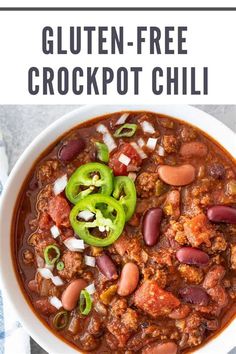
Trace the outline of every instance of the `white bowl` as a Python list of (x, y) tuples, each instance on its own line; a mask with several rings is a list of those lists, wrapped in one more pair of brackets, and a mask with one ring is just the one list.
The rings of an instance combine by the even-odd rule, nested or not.
[[(19, 191), (32, 165), (42, 152), (61, 135), (78, 124), (91, 118), (105, 114), (125, 110), (146, 110), (169, 115), (173, 117), (179, 118), (198, 127), (207, 133), (220, 143), (236, 159), (236, 143), (235, 134), (227, 127), (219, 121), (204, 112), (190, 106), (176, 105), (164, 105), (112, 106), (109, 105), (105, 106), (85, 106), (65, 115), (47, 128), (35, 139), (20, 157), (11, 173), (2, 197), (0, 209), (0, 265), (3, 288), (19, 319), (26, 330), (42, 347), (50, 353), (63, 354), (79, 353), (75, 349), (61, 340), (44, 326), (41, 321), (37, 318), (26, 301), (20, 289), (13, 266), (11, 257), (10, 238), (12, 218), (15, 205)], [(236, 330), (236, 321), (233, 321), (222, 333), (203, 347), (199, 349), (196, 353), (201, 354), (213, 354), (217, 353), (224, 354), (233, 348), (236, 344), (235, 334)]]

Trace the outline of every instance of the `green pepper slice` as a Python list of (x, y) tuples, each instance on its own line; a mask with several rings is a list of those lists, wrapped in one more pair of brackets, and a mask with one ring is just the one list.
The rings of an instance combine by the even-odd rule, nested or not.
[(86, 315), (88, 315), (92, 308), (92, 300), (90, 295), (87, 290), (82, 290), (80, 294), (80, 301), (79, 306), (81, 314)]
[(100, 193), (106, 195), (110, 195), (113, 189), (113, 171), (107, 166), (100, 163), (92, 162), (93, 163), (88, 163), (81, 166), (73, 173), (69, 180), (65, 191), (67, 197), (71, 203), (76, 204), (80, 200), (84, 198), (92, 193)]
[(60, 311), (54, 316), (53, 321), (53, 325), (57, 330), (61, 330), (63, 329), (67, 326), (69, 318), (68, 313), (67, 311)]
[(56, 266), (57, 270), (59, 271), (63, 270), (65, 266), (63, 261), (59, 261)]
[(97, 156), (99, 160), (105, 163), (107, 163), (109, 160), (109, 151), (107, 145), (103, 143), (97, 142), (95, 143), (97, 150)]
[(50, 265), (54, 265), (57, 260), (59, 259), (60, 255), (60, 250), (57, 246), (53, 245), (50, 245), (46, 247), (44, 251), (44, 256), (46, 264)]
[(122, 137), (132, 137), (135, 133), (137, 129), (137, 125), (135, 124), (127, 124), (129, 123), (122, 125), (121, 127), (117, 129), (113, 135), (117, 138)]
[(126, 217), (126, 221), (128, 221), (132, 216), (135, 210), (136, 204), (136, 190), (134, 182), (129, 177), (123, 176), (119, 176), (114, 178), (114, 186), (113, 197), (118, 200), (119, 203), (123, 206), (125, 213)]
[[(70, 213), (70, 222), (76, 234), (88, 244), (93, 246), (104, 247), (109, 245), (116, 241), (122, 232), (125, 224), (125, 214), (122, 205), (113, 198), (102, 194), (94, 194), (80, 200), (73, 208)], [(78, 214), (84, 210), (88, 210), (94, 214), (94, 220), (90, 221), (78, 220)], [(93, 235), (90, 230), (97, 228), (104, 233), (104, 237), (98, 237)]]

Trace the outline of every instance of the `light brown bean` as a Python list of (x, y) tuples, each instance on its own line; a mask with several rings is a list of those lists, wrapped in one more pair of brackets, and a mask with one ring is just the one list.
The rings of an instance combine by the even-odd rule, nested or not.
[(131, 294), (136, 288), (138, 284), (139, 278), (139, 270), (137, 265), (131, 262), (125, 264), (122, 270), (117, 292), (119, 296), (127, 296)]
[(62, 304), (65, 310), (71, 311), (76, 307), (80, 294), (81, 290), (83, 290), (87, 285), (86, 281), (83, 279), (76, 279), (70, 283), (64, 291), (61, 298)]
[(182, 145), (179, 152), (182, 157), (190, 158), (191, 157), (204, 157), (207, 155), (208, 151), (207, 147), (204, 143), (197, 141), (192, 141), (194, 142), (190, 142), (182, 144)]
[(173, 342), (167, 342), (165, 343), (154, 343), (148, 346), (142, 350), (142, 354), (176, 354), (177, 352), (177, 345)]
[(164, 165), (160, 166), (158, 170), (159, 176), (165, 183), (170, 185), (177, 186), (182, 186), (187, 185), (193, 182), (195, 178), (195, 169), (192, 165), (188, 164), (184, 164), (186, 165), (174, 166)]

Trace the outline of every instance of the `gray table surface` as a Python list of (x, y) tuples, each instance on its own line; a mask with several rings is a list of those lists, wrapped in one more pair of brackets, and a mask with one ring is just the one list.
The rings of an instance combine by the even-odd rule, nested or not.
[[(9, 159), (10, 169), (13, 167), (18, 158), (31, 141), (46, 127), (51, 123), (64, 114), (73, 110), (80, 106), (70, 105), (57, 106), (49, 105), (5, 105), (0, 107), (0, 129), (2, 130), (7, 149)], [(227, 125), (234, 131), (236, 132), (236, 105), (229, 105), (225, 106), (215, 105), (204, 105), (200, 106), (195, 106), (213, 115)], [(46, 353), (39, 345), (32, 340), (31, 343), (31, 354), (42, 354)], [(231, 351), (230, 354), (236, 354), (236, 351)]]

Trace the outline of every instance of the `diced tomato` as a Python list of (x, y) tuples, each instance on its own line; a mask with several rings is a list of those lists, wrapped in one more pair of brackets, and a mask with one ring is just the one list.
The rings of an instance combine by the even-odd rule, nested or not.
[(118, 176), (123, 175), (128, 175), (128, 166), (127, 166), (119, 161), (119, 158), (122, 153), (131, 159), (129, 166), (135, 167), (134, 168), (134, 169), (140, 166), (142, 162), (141, 158), (137, 152), (133, 147), (133, 146), (128, 143), (123, 143), (119, 148), (111, 157), (109, 162), (109, 166), (113, 169), (114, 175)]
[(52, 219), (56, 224), (58, 227), (63, 226), (68, 227), (70, 226), (69, 217), (70, 211), (70, 207), (66, 199), (61, 196), (55, 196), (57, 197), (53, 197), (49, 202), (49, 214)]
[(151, 316), (155, 318), (159, 316), (165, 316), (169, 314), (172, 310), (180, 305), (180, 301), (171, 293), (166, 291), (159, 287), (158, 282), (149, 280), (143, 283), (135, 293), (134, 302), (135, 300), (135, 305)]

